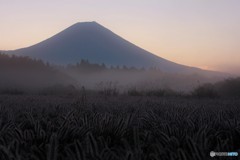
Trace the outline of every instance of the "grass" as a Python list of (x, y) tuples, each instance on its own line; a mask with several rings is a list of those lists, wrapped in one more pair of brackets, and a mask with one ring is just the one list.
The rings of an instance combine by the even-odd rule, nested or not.
[(201, 99), (178, 97), (131, 96), (127, 95), (121, 95), (108, 98), (104, 95), (94, 94), (90, 94), (84, 95), (80, 94), (78, 95), (54, 95), (0, 95), (0, 160), (29, 160), (128, 160), (205, 160), (212, 159), (209, 155), (210, 151), (239, 151), (240, 147), (240, 100), (236, 99)]

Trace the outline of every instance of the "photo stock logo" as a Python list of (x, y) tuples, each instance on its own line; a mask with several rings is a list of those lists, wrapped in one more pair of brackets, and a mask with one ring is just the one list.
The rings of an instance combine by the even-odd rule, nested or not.
[(217, 152), (211, 151), (210, 154), (211, 157), (216, 157), (214, 156), (219, 157), (237, 157), (238, 156), (238, 152)]

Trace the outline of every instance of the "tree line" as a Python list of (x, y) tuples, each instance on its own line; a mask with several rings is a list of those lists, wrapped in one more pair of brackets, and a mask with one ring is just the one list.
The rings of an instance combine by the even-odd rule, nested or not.
[[(25, 56), (8, 55), (3, 53), (0, 53), (0, 65), (1, 69), (15, 68), (20, 69), (25, 69), (29, 68), (34, 69), (48, 69), (52, 67), (54, 67), (47, 62), (45, 62), (39, 59), (33, 59), (29, 57)], [(101, 64), (93, 63), (89, 62), (89, 60), (82, 59), (81, 61), (75, 64), (70, 64), (65, 67), (61, 66), (57, 66), (60, 68), (64, 68), (76, 71), (83, 72), (94, 72), (110, 70), (115, 71), (133, 71), (137, 72), (144, 71), (146, 70), (143, 68), (138, 68), (131, 66), (131, 67), (124, 65), (121, 66), (117, 65), (114, 66), (112, 65), (107, 66), (107, 65), (103, 63)], [(161, 71), (160, 70), (154, 67), (152, 67), (147, 70), (157, 71)]]

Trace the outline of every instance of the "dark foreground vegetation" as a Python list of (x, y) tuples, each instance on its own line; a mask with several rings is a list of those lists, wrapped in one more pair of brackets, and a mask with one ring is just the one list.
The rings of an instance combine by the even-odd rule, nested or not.
[[(210, 151), (217, 151), (221, 152), (232, 151), (240, 151), (240, 100), (236, 99), (204, 99), (177, 97), (159, 97), (137, 96), (121, 95), (109, 97), (101, 94), (89, 93), (82, 90), (79, 94), (71, 95), (40, 95), (0, 95), (0, 160), (94, 160), (198, 160), (219, 159), (209, 157)], [(235, 158), (223, 157), (221, 159), (233, 159)]]

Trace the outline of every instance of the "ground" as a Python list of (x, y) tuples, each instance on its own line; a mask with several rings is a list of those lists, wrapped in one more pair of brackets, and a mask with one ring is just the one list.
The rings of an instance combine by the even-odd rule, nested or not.
[[(240, 100), (236, 99), (199, 99), (188, 97), (158, 97), (136, 96), (122, 95), (110, 96), (84, 93), (75, 95), (0, 95), (0, 160), (29, 160), (128, 160), (211, 160), (210, 151), (220, 152), (237, 151), (240, 153)], [(235, 159), (228, 157), (221, 157), (220, 159)]]

